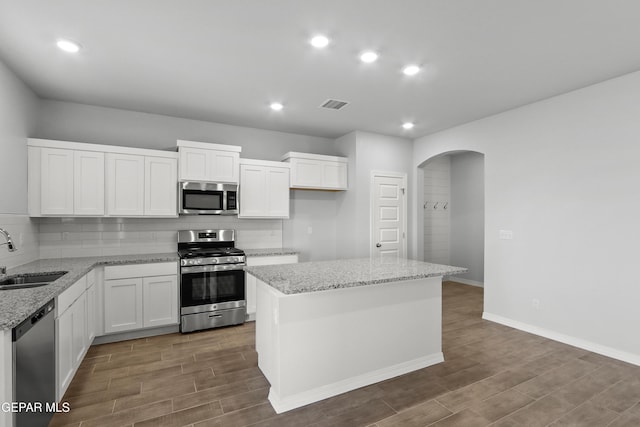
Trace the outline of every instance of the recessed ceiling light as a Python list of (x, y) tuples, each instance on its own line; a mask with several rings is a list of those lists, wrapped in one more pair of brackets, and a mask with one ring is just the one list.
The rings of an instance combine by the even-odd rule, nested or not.
[(66, 52), (71, 53), (77, 53), (80, 49), (80, 45), (77, 43), (67, 39), (59, 39), (56, 44), (57, 44), (58, 48)]
[(360, 58), (362, 62), (369, 63), (375, 62), (378, 58), (378, 54), (376, 52), (370, 51), (366, 51), (361, 54)]
[(402, 124), (403, 129), (408, 130), (412, 129), (414, 127), (414, 123), (410, 122), (406, 122)]
[(408, 76), (412, 76), (420, 72), (421, 68), (419, 66), (415, 65), (408, 65), (403, 69), (403, 73)]
[(321, 35), (318, 35), (313, 37), (310, 41), (310, 43), (313, 47), (318, 48), (322, 48), (326, 47), (329, 43), (329, 39), (325, 36)]
[(279, 111), (283, 109), (283, 104), (276, 102), (274, 102), (270, 104), (270, 108), (275, 111)]

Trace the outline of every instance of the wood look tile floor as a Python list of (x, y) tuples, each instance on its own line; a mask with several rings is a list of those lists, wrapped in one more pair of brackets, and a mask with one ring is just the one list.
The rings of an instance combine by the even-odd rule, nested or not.
[(55, 414), (50, 426), (173, 426), (340, 427), (497, 426), (640, 426), (640, 367), (628, 364), (481, 319), (483, 295), (482, 289), (447, 281), (443, 285), (443, 348), (446, 362), (278, 415), (274, 412), (267, 399), (269, 385), (258, 368), (254, 344), (255, 324), (250, 324), (183, 335), (173, 334), (91, 347), (64, 398), (71, 406), (69, 414)]

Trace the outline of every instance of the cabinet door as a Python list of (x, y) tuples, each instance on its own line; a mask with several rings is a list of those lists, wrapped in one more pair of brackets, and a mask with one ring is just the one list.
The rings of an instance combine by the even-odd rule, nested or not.
[(55, 320), (56, 326), (56, 354), (57, 376), (56, 374), (57, 384), (56, 390), (57, 396), (57, 400), (61, 399), (70, 383), (74, 374), (73, 337), (74, 337), (73, 324), (74, 326), (73, 316), (74, 312), (69, 308)]
[(144, 214), (147, 216), (177, 216), (177, 163), (175, 159), (155, 157), (145, 157), (145, 183)]
[(57, 394), (58, 398), (61, 398), (69, 385), (86, 352), (88, 345), (86, 337), (86, 293), (82, 293), (56, 320), (56, 336)]
[(41, 201), (41, 215), (72, 215), (74, 208), (74, 151), (68, 150), (49, 148), (42, 148), (41, 153), (41, 191), (40, 195)]
[(104, 153), (96, 152), (78, 151), (74, 151), (74, 215), (81, 215), (103, 216), (105, 212), (105, 200), (104, 188), (105, 180)]
[(107, 153), (106, 162), (107, 190), (107, 214), (114, 216), (140, 216), (144, 214), (144, 182), (145, 160), (144, 156), (111, 153)]
[(267, 215), (267, 193), (266, 172), (264, 167), (252, 165), (241, 165), (240, 193), (239, 217), (261, 217)]
[(212, 150), (211, 153), (212, 168), (211, 181), (216, 182), (238, 183), (239, 177), (239, 152), (216, 151)]
[(143, 287), (143, 327), (153, 327), (178, 323), (178, 284), (176, 275), (167, 276), (147, 277), (142, 279)]
[(347, 167), (346, 163), (336, 162), (325, 162), (323, 166), (323, 187), (333, 188), (338, 189), (347, 189)]
[(105, 333), (118, 332), (137, 329), (141, 328), (143, 324), (142, 317), (142, 278), (131, 278), (129, 279), (105, 280), (104, 285), (104, 301)]
[(180, 169), (179, 173), (181, 181), (210, 181), (211, 177), (212, 155), (211, 150), (187, 147), (179, 147), (179, 153)]
[(289, 193), (290, 172), (288, 168), (270, 168), (266, 168), (267, 203), (267, 209), (266, 216), (270, 217), (289, 218), (289, 208), (290, 198)]
[(72, 345), (73, 363), (74, 371), (79, 366), (87, 349), (87, 334), (86, 330), (87, 328), (86, 305), (86, 292), (79, 297), (69, 309), (72, 311), (73, 321), (73, 334)]
[(94, 283), (86, 290), (86, 323), (87, 327), (86, 328), (87, 346), (91, 345), (96, 335), (96, 291), (97, 287)]
[(291, 161), (292, 173), (292, 186), (307, 187), (323, 187), (323, 163), (317, 160), (299, 159), (295, 159)]

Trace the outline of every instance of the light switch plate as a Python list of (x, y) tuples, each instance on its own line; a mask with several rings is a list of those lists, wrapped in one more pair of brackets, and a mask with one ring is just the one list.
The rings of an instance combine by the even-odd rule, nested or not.
[(499, 230), (499, 238), (503, 240), (509, 240), (513, 239), (513, 234), (512, 230)]

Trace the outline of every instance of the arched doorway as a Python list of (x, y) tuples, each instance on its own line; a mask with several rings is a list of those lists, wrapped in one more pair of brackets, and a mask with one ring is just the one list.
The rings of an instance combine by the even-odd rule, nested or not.
[(419, 244), (418, 253), (420, 258), (428, 262), (460, 266), (469, 269), (468, 273), (455, 278), (460, 283), (477, 286), (484, 286), (484, 154), (473, 151), (456, 151), (443, 153), (426, 160), (419, 166), (418, 181), (418, 198), (417, 211)]

